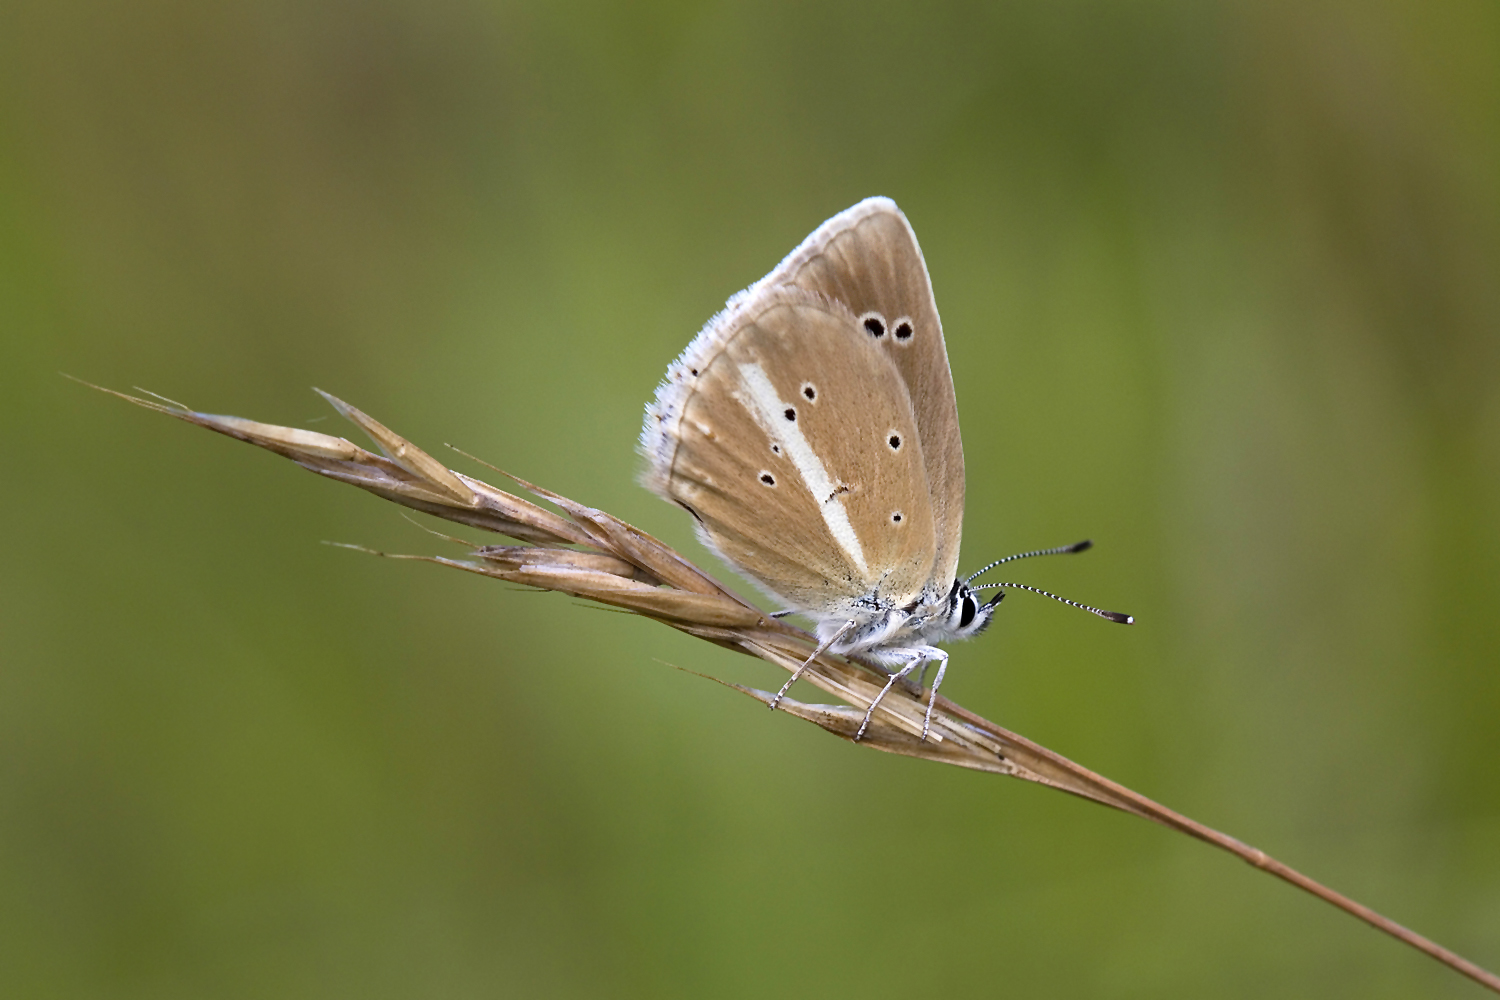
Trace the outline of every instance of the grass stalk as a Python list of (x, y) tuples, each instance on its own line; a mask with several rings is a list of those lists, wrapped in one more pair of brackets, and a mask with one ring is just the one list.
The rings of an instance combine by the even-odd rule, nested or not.
[[(475, 547), (466, 559), (402, 555), (542, 590), (557, 591), (638, 614), (723, 647), (796, 671), (818, 646), (814, 636), (757, 610), (662, 542), (617, 518), (512, 476), (521, 489), (557, 507), (561, 514), (444, 466), (432, 456), (356, 408), (320, 390), (325, 400), (372, 439), (379, 454), (329, 434), (192, 411), (171, 401), (146, 399), (91, 386), (135, 404), (273, 451), (322, 476), (357, 486), (408, 508), (510, 538), (523, 544)], [(1225, 851), (1346, 912), (1499, 994), (1500, 977), (1233, 837), (1206, 826), (1087, 769), (944, 698), (937, 697), (928, 739), (921, 739), (926, 702), (921, 690), (896, 685), (880, 704), (859, 746), (1036, 782), (1153, 821)], [(823, 653), (812, 661), (802, 678), (845, 705), (815, 705), (782, 698), (779, 708), (850, 742), (888, 675), (856, 658)], [(769, 706), (774, 693), (739, 685), (725, 684)]]

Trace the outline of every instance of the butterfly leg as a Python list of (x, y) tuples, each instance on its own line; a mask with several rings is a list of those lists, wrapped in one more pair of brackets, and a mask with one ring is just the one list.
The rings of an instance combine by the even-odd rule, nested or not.
[(786, 693), (801, 676), (816, 658), (823, 653), (848, 632), (857, 624), (857, 620), (851, 619), (842, 627), (819, 645), (807, 660), (802, 663), (773, 698), (769, 704), (770, 709), (775, 710)]
[(932, 713), (934, 708), (938, 690), (942, 682), (948, 663), (949, 655), (938, 647), (924, 647), (923, 673), (925, 674), (927, 664), (934, 660), (938, 661), (938, 667), (933, 684), (931, 688), (924, 720), (922, 735), (922, 741), (926, 740), (930, 730)]
[(925, 688), (925, 679), (928, 669), (932, 662), (932, 658), (924, 661), (918, 673), (917, 682), (918, 691)]
[(897, 671), (891, 674), (885, 685), (869, 706), (862, 722), (854, 738), (855, 743), (861, 739), (871, 721), (874, 711), (895, 683), (908, 675), (925, 661), (926, 655), (922, 650), (898, 651), (899, 652), (908, 652), (912, 655), (908, 662)]

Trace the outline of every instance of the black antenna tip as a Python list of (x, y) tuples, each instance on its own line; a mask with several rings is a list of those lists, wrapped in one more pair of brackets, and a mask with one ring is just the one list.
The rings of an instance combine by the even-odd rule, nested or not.
[(1124, 624), (1134, 624), (1134, 620), (1133, 616), (1119, 612), (1101, 611), (1101, 616), (1113, 622)]
[(1090, 539), (1086, 539), (1067, 547), (1064, 551), (1069, 554), (1081, 552), (1090, 549), (1094, 543)]

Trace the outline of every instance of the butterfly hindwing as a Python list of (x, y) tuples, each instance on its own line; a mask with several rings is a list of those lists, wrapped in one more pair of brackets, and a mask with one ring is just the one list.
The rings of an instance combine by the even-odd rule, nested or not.
[(835, 616), (872, 592), (899, 602), (914, 600), (933, 575), (935, 536), (921, 437), (911, 398), (890, 354), (864, 332), (856, 315), (839, 302), (794, 288), (763, 285), (712, 322), (682, 360), (672, 445), (663, 469), (648, 470), (648, 483), (695, 514), (704, 539), (773, 594), (799, 609)]

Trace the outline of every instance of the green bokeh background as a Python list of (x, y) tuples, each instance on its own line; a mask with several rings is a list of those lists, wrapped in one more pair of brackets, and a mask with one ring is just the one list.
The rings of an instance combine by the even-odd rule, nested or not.
[(1079, 761), (1260, 847), (1492, 968), (1500, 962), (1500, 13), (1492, 2), (867, 4), (863, 3), (69, 2), (14, 1), (0, 11), (0, 401), (6, 450), (0, 497), (0, 992), (13, 997), (691, 997), (989, 995), (1024, 997), (1469, 997), (1478, 986), (1203, 844), (1039, 787), (859, 750), (664, 663), (767, 687), (775, 672), (645, 621), (427, 566), (384, 562), (317, 544), (327, 538), (404, 551), (450, 551), (381, 502), (268, 455), (93, 394), (56, 373), (160, 391), (199, 408), (346, 434), (308, 385), (332, 390), (434, 451), (447, 441), (657, 533), (710, 565), (682, 515), (635, 486), (638, 415), (667, 363), (729, 294), (765, 273), (822, 219), (871, 193), (897, 198), (921, 237), (947, 328), (970, 470), (964, 563), (1092, 536), (1089, 556), (1025, 565), (1021, 579), (1138, 615), (1128, 630), (1016, 594), (985, 637), (955, 648), (945, 694)]

